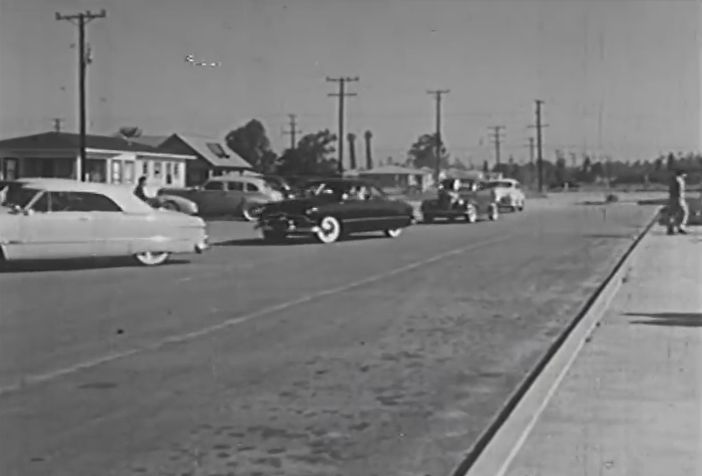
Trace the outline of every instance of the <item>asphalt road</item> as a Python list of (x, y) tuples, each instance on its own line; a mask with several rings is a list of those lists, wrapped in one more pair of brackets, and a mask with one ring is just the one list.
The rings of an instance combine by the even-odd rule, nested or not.
[(652, 208), (632, 205), (589, 206), (562, 204), (504, 216), (499, 222), (416, 225), (396, 240), (379, 237), (352, 239), (328, 246), (305, 242), (273, 246), (246, 239), (225, 243), (202, 255), (159, 268), (74, 266), (67, 269), (22, 269), (0, 274), (0, 473), (4, 476), (57, 475), (232, 475), (341, 476), (448, 475), (524, 374), (594, 290), (651, 215)]

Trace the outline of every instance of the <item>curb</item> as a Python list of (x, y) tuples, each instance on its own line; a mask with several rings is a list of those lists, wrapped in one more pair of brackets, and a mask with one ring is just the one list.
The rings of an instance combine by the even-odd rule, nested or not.
[(501, 409), (496, 413), (491, 422), (472, 445), (452, 476), (504, 476), (529, 435), (531, 430), (553, 395), (583, 346), (603, 316), (624, 281), (639, 245), (657, 222), (659, 210), (656, 210), (652, 217), (621, 257), (603, 282), (586, 302), (574, 319), (557, 338), (511, 394)]

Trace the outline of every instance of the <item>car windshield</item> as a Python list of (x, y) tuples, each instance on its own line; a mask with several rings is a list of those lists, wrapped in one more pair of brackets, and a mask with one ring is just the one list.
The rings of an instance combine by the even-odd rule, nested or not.
[(18, 206), (24, 209), (40, 190), (24, 186), (20, 183), (11, 183), (7, 185), (5, 198), (2, 205), (8, 207)]

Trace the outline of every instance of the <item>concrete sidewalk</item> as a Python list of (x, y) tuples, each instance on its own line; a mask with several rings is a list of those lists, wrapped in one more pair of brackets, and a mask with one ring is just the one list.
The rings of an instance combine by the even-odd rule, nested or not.
[(495, 476), (601, 476), (702, 476), (702, 232), (692, 227), (689, 235), (666, 236), (660, 227), (654, 227), (643, 240), (629, 273), (599, 325), (588, 340), (533, 427), (512, 451)]

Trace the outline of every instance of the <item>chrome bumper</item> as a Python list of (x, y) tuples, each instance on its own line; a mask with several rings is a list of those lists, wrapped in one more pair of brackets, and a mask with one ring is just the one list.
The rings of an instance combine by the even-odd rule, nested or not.
[(204, 240), (196, 244), (194, 248), (194, 251), (199, 254), (203, 253), (203, 252), (209, 248), (208, 238), (206, 237)]

